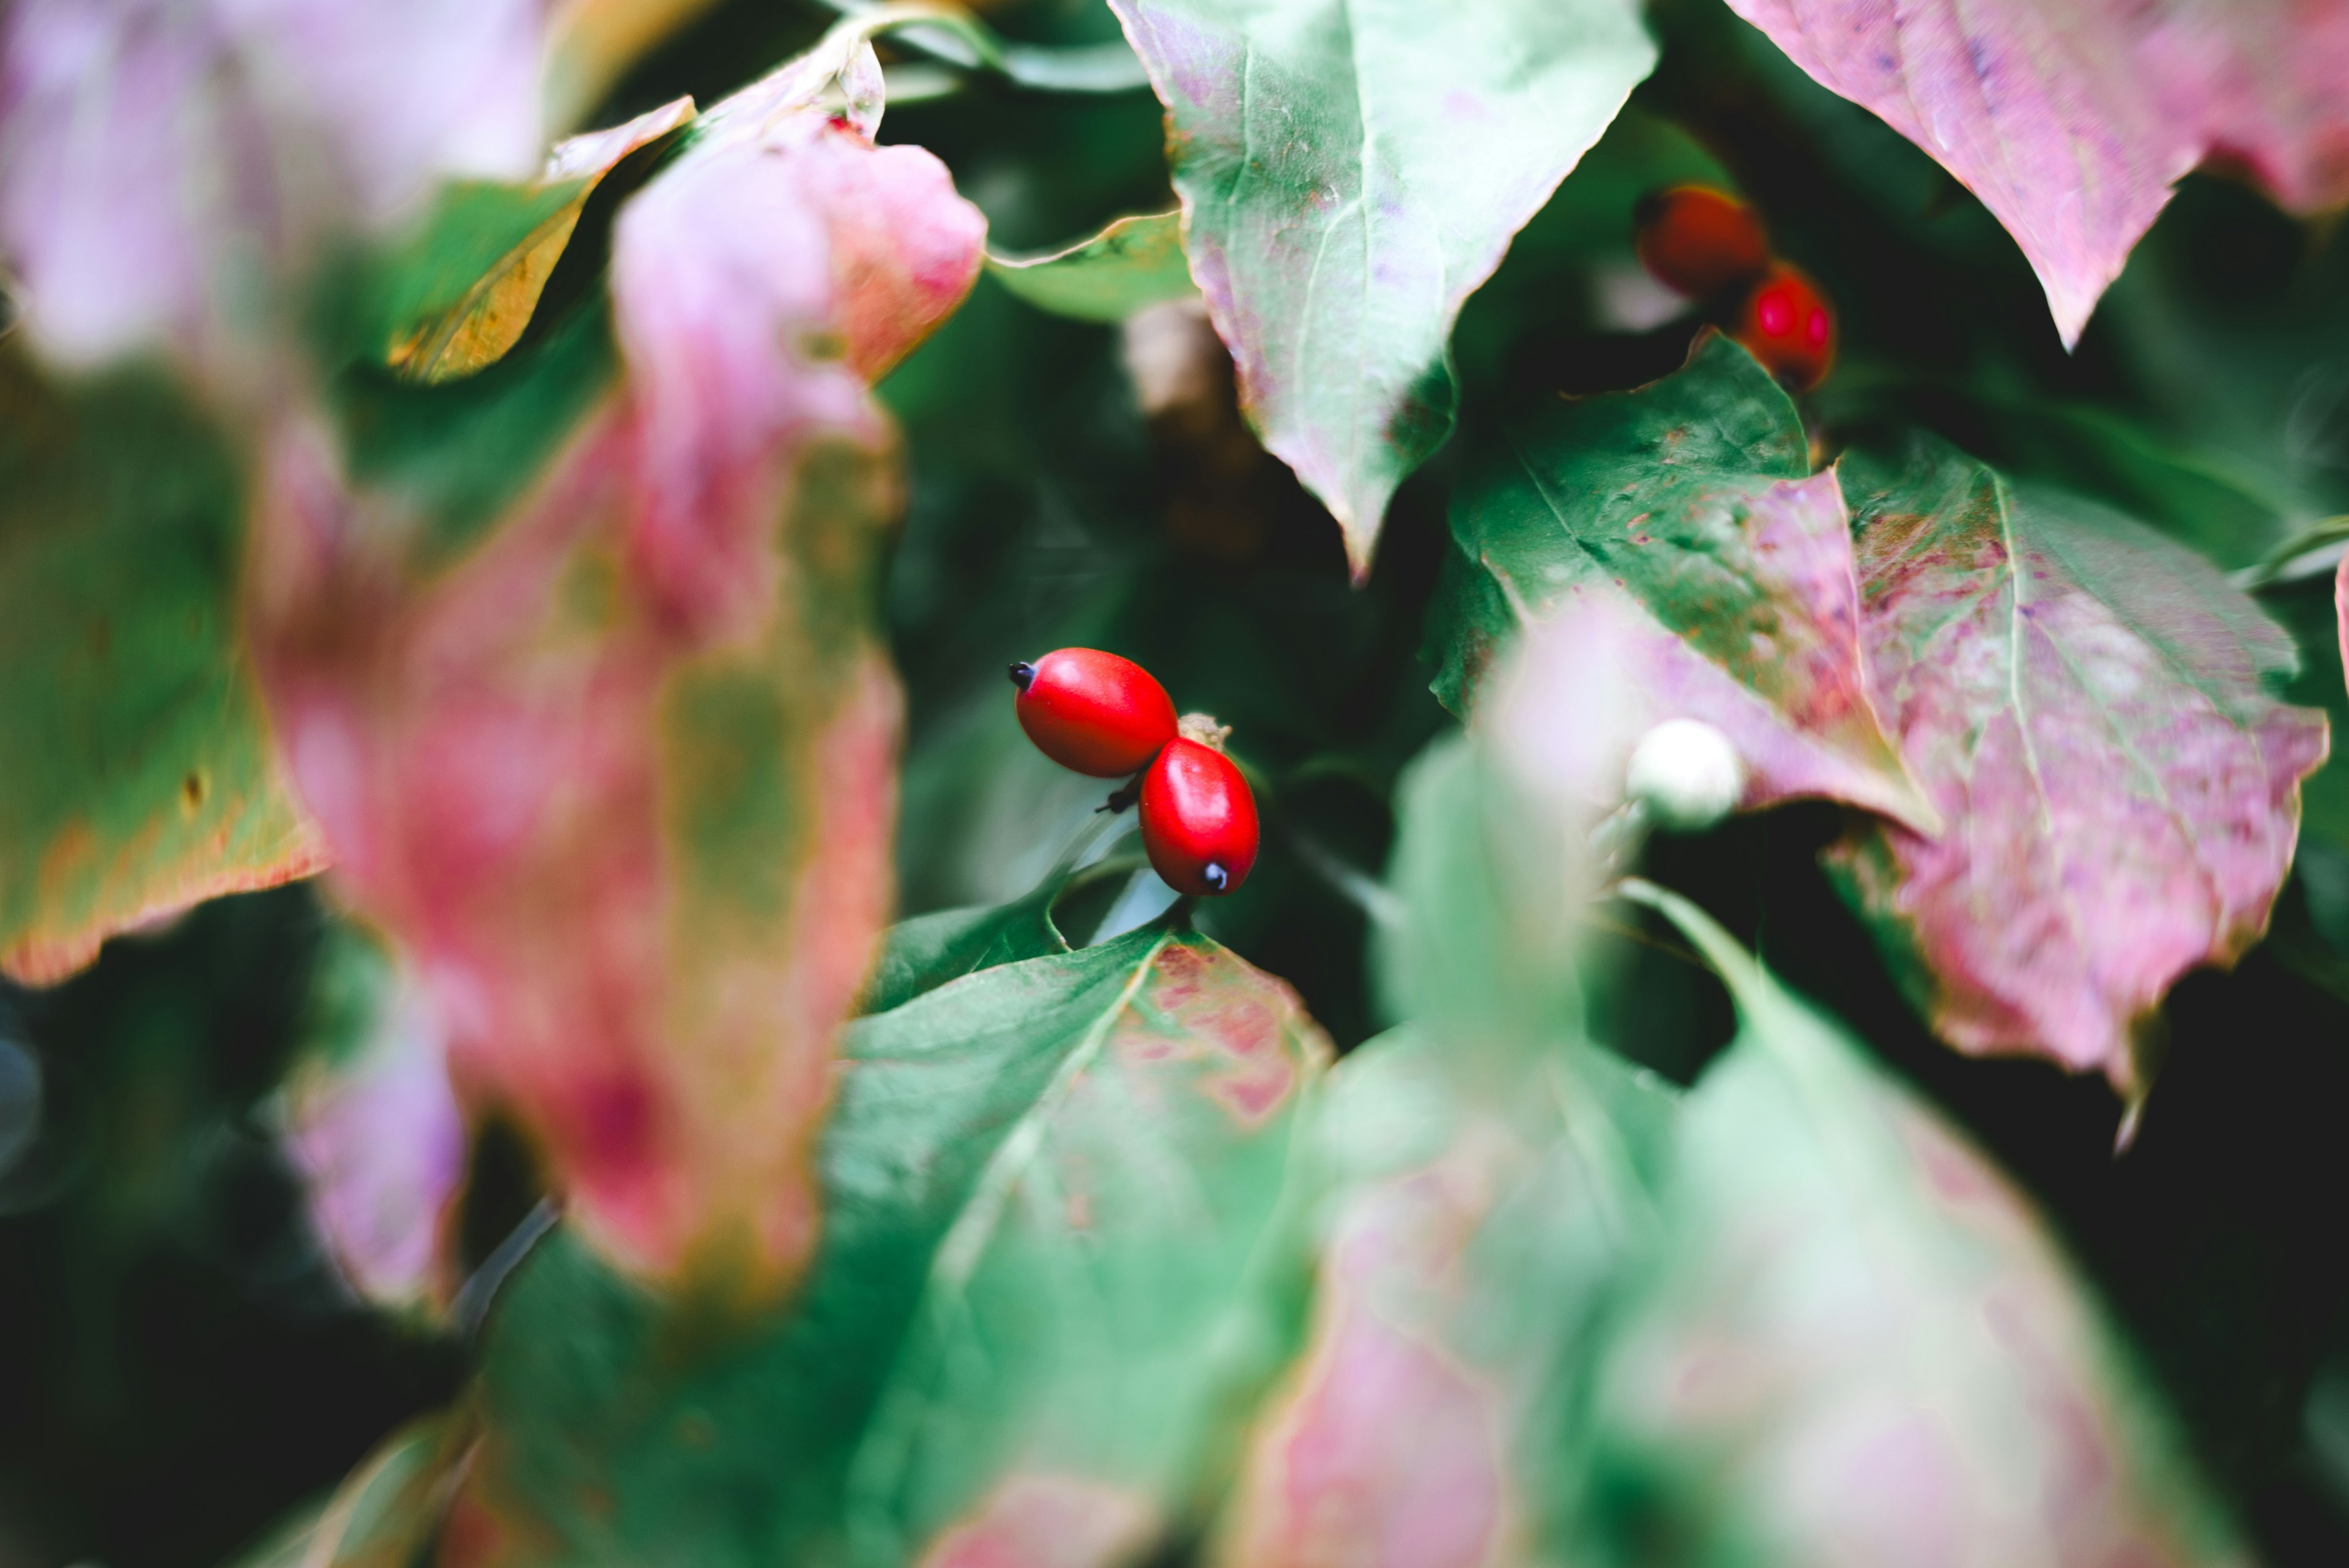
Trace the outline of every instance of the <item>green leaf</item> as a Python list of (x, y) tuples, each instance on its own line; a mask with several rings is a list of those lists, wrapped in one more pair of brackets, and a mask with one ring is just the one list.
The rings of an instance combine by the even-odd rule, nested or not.
[(1455, 710), (1465, 709), (1485, 666), (1525, 623), (1593, 604), (1614, 607), (1622, 620), (1619, 655), (1646, 722), (1686, 715), (1717, 725), (1744, 761), (1747, 807), (1805, 794), (1843, 799), (1929, 828), (1937, 822), (1877, 717), (1861, 647), (1858, 596), (1844, 504), (1833, 473), (1811, 473), (1807, 440), (1792, 401), (1740, 346), (1714, 336), (1699, 344), (1685, 369), (1637, 391), (1548, 403), (1471, 461), (1452, 509), (1453, 539), (1467, 565), (1450, 576), (1436, 689)]
[(1126, 880), (1143, 867), (1139, 856), (1108, 857), (1079, 867), (1074, 861), (1094, 843), (1088, 835), (1029, 892), (1005, 904), (943, 909), (899, 922), (889, 929), (863, 1003), (866, 1014), (885, 1012), (980, 970), (1072, 950), (1059, 925), (1059, 910), (1063, 902)]
[(1291, 1145), (1329, 1048), (1288, 990), (1204, 938), (1154, 929), (1091, 949), (983, 970), (854, 1025), (821, 1161), (827, 1225), (816, 1265), (792, 1307), (747, 1324), (696, 1298), (663, 1296), (616, 1277), (564, 1231), (541, 1247), (511, 1282), (483, 1343), (481, 1405), (490, 1437), (462, 1506), (479, 1506), (526, 1558), (665, 1559), (708, 1564), (912, 1561), (926, 1546), (1031, 1562), (1056, 1535), (1136, 1547), (1194, 1519), (1235, 1416), (1289, 1346), (1294, 1306), (1279, 1286)]
[(1154, 304), (1195, 294), (1182, 245), (1180, 212), (1119, 218), (1096, 236), (1050, 254), (1023, 260), (988, 255), (988, 270), (1010, 292), (1040, 309), (1081, 320), (1118, 322)]
[(1625, 891), (1663, 911), (1718, 969), (1739, 1004), (1743, 1032), (1685, 1100), (1661, 1197), (1664, 1241), (1619, 1303), (1599, 1389), (1589, 1538), (1578, 1560), (1604, 1565), (1675, 1562), (1755, 1565), (1899, 1563), (2230, 1564), (2245, 1561), (2083, 1284), (2028, 1202), (1967, 1139), (1822, 1016), (1781, 989), (1708, 918), (1674, 895), (1638, 883)]
[(1629, 0), (1461, 0), (1440, 6), (1366, 6), (1336, 0), (1112, 0), (1168, 115), (1169, 143), (1194, 275), (1237, 365), (1242, 400), (1266, 447), (1288, 462), (1340, 520), (1357, 578), (1366, 575), (1390, 497), (1450, 433), (1457, 395), (1446, 343), (1460, 307), (1655, 63), (1655, 51)]
[(10, 346), (0, 346), (0, 971), (24, 983), (51, 983), (89, 961), (106, 937), (224, 893), (266, 887), (320, 869), (324, 847), (285, 787), (237, 624), (244, 495), (223, 438), (160, 380), (131, 371), (78, 385), (45, 379)]
[(1052, 919), (1051, 908), (1061, 889), (1055, 879), (1007, 905), (939, 910), (892, 926), (864, 997), (864, 1011), (875, 1013), (888, 1011), (962, 976), (1001, 965), (1070, 950), (1068, 942)]

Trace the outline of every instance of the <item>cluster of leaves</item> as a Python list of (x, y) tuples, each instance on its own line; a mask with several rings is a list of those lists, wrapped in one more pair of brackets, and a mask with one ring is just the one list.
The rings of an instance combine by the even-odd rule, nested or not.
[[(1964, 1054), (2033, 1056), (2109, 1083), (2124, 1140), (2154, 1106), (2168, 993), (2262, 940), (2298, 865), (2278, 945), (2314, 992), (2349, 997), (2349, 777), (2327, 766), (2328, 713), (2349, 712), (2329, 569), (2349, 484), (2344, 261), (2249, 192), (2194, 185), (2219, 218), (2153, 228), (2180, 176), (2214, 159), (2299, 212), (2349, 200), (2349, 5), (1825, 6), (1632, 0), (1134, 0), (959, 9), (580, 4), (22, 0), (0, 17), (0, 245), (22, 313), (0, 345), (0, 736), (1, 967), (39, 987), (195, 902), (325, 873), (297, 1044), (215, 1094), (250, 1131), (261, 1096), (347, 1285), (466, 1345), (463, 1384), (252, 1552), (265, 1563), (2242, 1563), (2239, 1532), (2044, 1220), (1965, 1131), (1682, 895), (1630, 873), (1672, 858), (1626, 788), (1627, 758), (1665, 720), (1701, 721), (1735, 750), (1744, 813), (1827, 813), (1816, 859), (1925, 1030)], [(1227, 903), (1172, 907), (1123, 835), (1020, 745), (994, 671), (1063, 644), (1118, 647), (1225, 722), (1268, 809), (1266, 862)], [(1740, 348), (1643, 295), (1628, 258), (1636, 197), (1686, 177), (1744, 186), (1845, 309), (1847, 368), (1800, 407)], [(1696, 1073), (1655, 993), (1688, 984), (1623, 959), (1612, 926), (1719, 975), (1735, 1036)], [(2208, 287), (2192, 244), (2244, 222), (2285, 238), (2287, 288)], [(55, 1152), (0, 1119), (0, 1193)]]

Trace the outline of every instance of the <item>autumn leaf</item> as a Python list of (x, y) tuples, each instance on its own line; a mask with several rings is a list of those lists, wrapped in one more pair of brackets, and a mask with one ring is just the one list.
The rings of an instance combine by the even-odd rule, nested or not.
[[(467, 1098), (507, 1105), (544, 1147), (576, 1225), (626, 1268), (764, 1300), (799, 1272), (818, 1233), (812, 1162), (837, 1037), (863, 989), (888, 913), (899, 695), (872, 622), (875, 549), (901, 499), (895, 441), (867, 384), (957, 304), (978, 271), (984, 226), (930, 154), (874, 145), (879, 71), (854, 30), (711, 110), (696, 142), (623, 206), (614, 228), (609, 321), (620, 368), (507, 498), (453, 549), (425, 550), (431, 508), (406, 483), (357, 482), (320, 428), (289, 424), (272, 443), (251, 613), (267, 689), (297, 784), (340, 856), (336, 891), (411, 953), (448, 1032), (450, 1069)], [(569, 341), (605, 330), (596, 309), (483, 375), (521, 398), (533, 377), (574, 383)], [(471, 380), (418, 396), (471, 398)]]
[[(1456, 711), (1467, 709), (1485, 668), (1531, 621), (1600, 617), (1626, 746), (1657, 721), (1701, 718), (1727, 734), (1744, 762), (1748, 809), (1805, 795), (1843, 799), (1930, 830), (1939, 823), (1882, 726), (1869, 691), (1847, 514), (1833, 473), (1811, 473), (1807, 441), (1793, 403), (1741, 347), (1710, 336), (1682, 371), (1636, 391), (1549, 402), (1472, 459), (1451, 513), (1458, 556), (1435, 646), (1443, 665), (1434, 687)], [(1564, 700), (1580, 701), (1591, 675), (1550, 659), (1522, 679), (1554, 682)]]
[(274, 885), (320, 869), (326, 848), (287, 787), (237, 623), (238, 567), (243, 543), (243, 489), (225, 435), (151, 374), (122, 373), (86, 384), (64, 384), (30, 368), (18, 344), (0, 345), (0, 753), (11, 761), (0, 773), (0, 971), (21, 983), (54, 983), (90, 961), (108, 936), (171, 916), (204, 898)]
[(2312, 213), (2349, 200), (2349, 4), (2241, 5), (2221, 0), (2063, 0), (1961, 5), (1955, 0), (1858, 8), (1827, 0), (1729, 0), (1817, 81), (1879, 115), (1971, 189), (2013, 236), (2041, 280), (2064, 344), (2075, 344), (2101, 296), (2170, 198), (2172, 183), (2207, 159), (2247, 172), (2292, 209)]
[(1741, 1034), (1684, 1099), (1659, 1198), (1661, 1242), (1616, 1302), (1597, 1386), (1584, 1561), (1638, 1562), (1666, 1532), (1679, 1560), (1830, 1568), (1889, 1563), (2248, 1564), (2161, 1412), (2033, 1208), (1966, 1137), (1812, 1009), (1785, 992), (1711, 920), (1676, 896), (1638, 884), (1627, 890), (1663, 911), (1726, 980), (1740, 1012)]
[(2261, 682), (2293, 667), (2290, 638), (2199, 556), (2077, 496), (2018, 486), (1938, 441), (1919, 437), (1903, 455), (1846, 457), (1840, 472), (1854, 511), (1866, 639), (1877, 697), (1907, 760), (1947, 826), (1930, 837), (1889, 822), (1858, 828), (1827, 857), (1940, 1034), (1968, 1053), (2040, 1053), (2075, 1071), (2101, 1070), (2131, 1099), (2142, 1095), (2152, 1074), (2134, 1044), (2138, 1028), (2176, 978), (2199, 964), (2230, 964), (2261, 934), (2296, 842), (2300, 783), (2327, 754), (2323, 716), (2272, 701)]
[(1268, 449), (1288, 463), (1340, 522), (1356, 578), (1366, 576), (1390, 498), (1450, 433), (1457, 398), (1446, 345), (1463, 302), (1497, 266), (1510, 241), (1599, 135), (1656, 58), (1635, 6), (1621, 0), (1480, 0), (1473, 5), (1362, 6), (1341, 0), (1112, 0), (1168, 115), (1170, 146), (1192, 271), (1237, 364), (1242, 403)]
[[(430, 224), (419, 246), (427, 256), (404, 258), (398, 272), (412, 291), (385, 361), (405, 379), (432, 383), (471, 374), (500, 358), (521, 339), (592, 195), (607, 174), (625, 159), (684, 126), (695, 114), (691, 98), (681, 98), (616, 127), (569, 139), (555, 147), (539, 181), (530, 187), (478, 187), (450, 193), (443, 202), (495, 204), (520, 236), (485, 266), (477, 253), (482, 233), (502, 238), (498, 218), (469, 210), (452, 221)], [(437, 253), (432, 243), (447, 230), (461, 240), (453, 255)]]

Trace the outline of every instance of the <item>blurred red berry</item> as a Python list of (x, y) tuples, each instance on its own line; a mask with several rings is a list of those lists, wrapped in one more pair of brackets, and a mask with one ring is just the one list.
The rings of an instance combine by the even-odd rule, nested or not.
[(1775, 263), (1753, 286), (1733, 336), (1780, 380), (1796, 391), (1809, 390), (1825, 379), (1835, 358), (1836, 332), (1832, 308), (1808, 276), (1787, 264)]
[(1259, 846), (1259, 826), (1252, 793), (1242, 773), (1224, 753), (1189, 738), (1176, 738), (1162, 750), (1143, 781), (1139, 818), (1145, 851), (1158, 876), (1179, 893), (1211, 897), (1237, 890), (1252, 868)]
[(1079, 773), (1098, 777), (1122, 777), (1139, 772), (1178, 732), (1174, 703), (1159, 682), (1138, 665), (1116, 655), (1091, 649), (1062, 649), (1032, 662), (1013, 664), (1009, 674), (1019, 690), (1015, 709), (1020, 725), (1033, 743), (1050, 759)]
[(1670, 287), (1692, 297), (1706, 297), (1762, 271), (1770, 262), (1768, 244), (1758, 217), (1750, 206), (1722, 191), (1700, 184), (1683, 184), (1643, 197), (1637, 211), (1636, 250), (1640, 261), (1651, 275)]

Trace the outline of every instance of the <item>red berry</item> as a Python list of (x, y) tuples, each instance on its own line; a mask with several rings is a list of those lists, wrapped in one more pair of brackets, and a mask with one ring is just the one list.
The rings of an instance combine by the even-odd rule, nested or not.
[(1812, 281), (1797, 269), (1783, 263), (1775, 264), (1753, 287), (1733, 336), (1779, 379), (1799, 392), (1810, 389), (1825, 379), (1835, 358), (1836, 333), (1832, 309)]
[(1238, 768), (1220, 752), (1185, 736), (1168, 742), (1144, 776), (1140, 801), (1140, 822), (1146, 854), (1159, 877), (1180, 894), (1216, 895), (1237, 891), (1250, 872), (1258, 850), (1259, 826), (1251, 790)]
[(1119, 656), (1090, 649), (1062, 649), (1033, 662), (1012, 664), (1009, 674), (1019, 689), (1015, 706), (1019, 723), (1033, 743), (1050, 759), (1079, 773), (1102, 778), (1128, 776), (1144, 767), (1178, 732), (1174, 704), (1159, 682), (1141, 667)]
[(1637, 211), (1636, 251), (1644, 267), (1665, 285), (1691, 297), (1705, 297), (1763, 270), (1769, 263), (1769, 247), (1762, 226), (1753, 208), (1724, 192), (1702, 184), (1684, 184), (1643, 197)]

